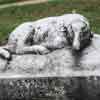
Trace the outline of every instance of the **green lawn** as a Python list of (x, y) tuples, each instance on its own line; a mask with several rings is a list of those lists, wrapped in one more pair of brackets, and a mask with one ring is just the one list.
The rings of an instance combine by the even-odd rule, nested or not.
[(16, 2), (18, 0), (0, 0), (0, 4), (4, 4)]
[(31, 5), (27, 5), (19, 7), (14, 7), (2, 9), (0, 9), (0, 41), (4, 41), (8, 36), (8, 35), (16, 26), (25, 21), (31, 21), (36, 20), (43, 17), (59, 15), (67, 13), (71, 13), (73, 11), (71, 10), (76, 10), (76, 12), (82, 14), (88, 18), (90, 22), (93, 32), (94, 31), (98, 33), (100, 33), (100, 27), (99, 29), (100, 19), (100, 0), (51, 0), (51, 2), (44, 3), (40, 4)]

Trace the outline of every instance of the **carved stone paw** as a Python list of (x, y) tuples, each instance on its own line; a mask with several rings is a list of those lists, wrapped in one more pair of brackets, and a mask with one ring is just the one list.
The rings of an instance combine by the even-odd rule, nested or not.
[(11, 54), (8, 50), (4, 48), (0, 48), (0, 56), (5, 59), (9, 60), (11, 58)]
[(41, 46), (42, 47), (38, 48), (37, 53), (43, 55), (43, 54), (47, 54), (51, 51), (46, 48)]
[(47, 54), (51, 51), (47, 50), (43, 50), (45, 51), (39, 51), (39, 54), (44, 55), (42, 54)]

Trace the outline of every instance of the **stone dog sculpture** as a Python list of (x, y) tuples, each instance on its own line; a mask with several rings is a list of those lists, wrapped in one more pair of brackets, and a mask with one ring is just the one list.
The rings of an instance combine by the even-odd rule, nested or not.
[(48, 53), (53, 50), (60, 48), (62, 48), (68, 45), (73, 49), (78, 51), (85, 47), (91, 40), (93, 35), (91, 32), (88, 20), (86, 18), (79, 14), (65, 14), (65, 15), (53, 17), (49, 17), (41, 19), (37, 21), (31, 22), (27, 22), (20, 25), (11, 32), (9, 37), (7, 45), (0, 47), (0, 55), (5, 58), (8, 59), (9, 59), (11, 55), (10, 53), (20, 54), (31, 53), (35, 53), (44, 54)]

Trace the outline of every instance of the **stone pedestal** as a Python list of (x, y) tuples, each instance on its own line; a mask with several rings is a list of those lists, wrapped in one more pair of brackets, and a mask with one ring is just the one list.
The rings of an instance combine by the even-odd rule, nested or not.
[(0, 79), (0, 100), (100, 100), (100, 77), (89, 76), (89, 77), (59, 77), (54, 77), (32, 78), (22, 78), (24, 77), (14, 78), (4, 79)]
[(100, 36), (96, 34), (90, 46), (85, 49), (77, 54), (74, 55), (71, 50), (66, 47), (62, 49), (56, 50), (46, 55), (36, 55), (32, 54), (24, 55), (13, 55), (11, 61), (6, 61), (2, 59), (0, 61), (0, 67), (1, 71), (0, 76), (0, 100), (100, 100)]

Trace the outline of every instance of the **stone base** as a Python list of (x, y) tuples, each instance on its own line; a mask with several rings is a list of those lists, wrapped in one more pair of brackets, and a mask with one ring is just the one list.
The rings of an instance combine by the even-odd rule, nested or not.
[(87, 77), (51, 77), (33, 78), (27, 78), (23, 77), (17, 78), (5, 78), (0, 79), (0, 100), (100, 100), (100, 77), (94, 76), (91, 76)]
[(78, 55), (72, 53), (70, 48), (64, 48), (60, 50), (56, 50), (53, 52), (49, 54), (45, 55), (36, 55), (32, 54), (24, 55), (13, 55), (11, 61), (7, 61), (0, 58), (0, 100), (100, 100), (100, 35), (95, 35), (91, 44), (91, 45), (80, 53), (76, 54)]

